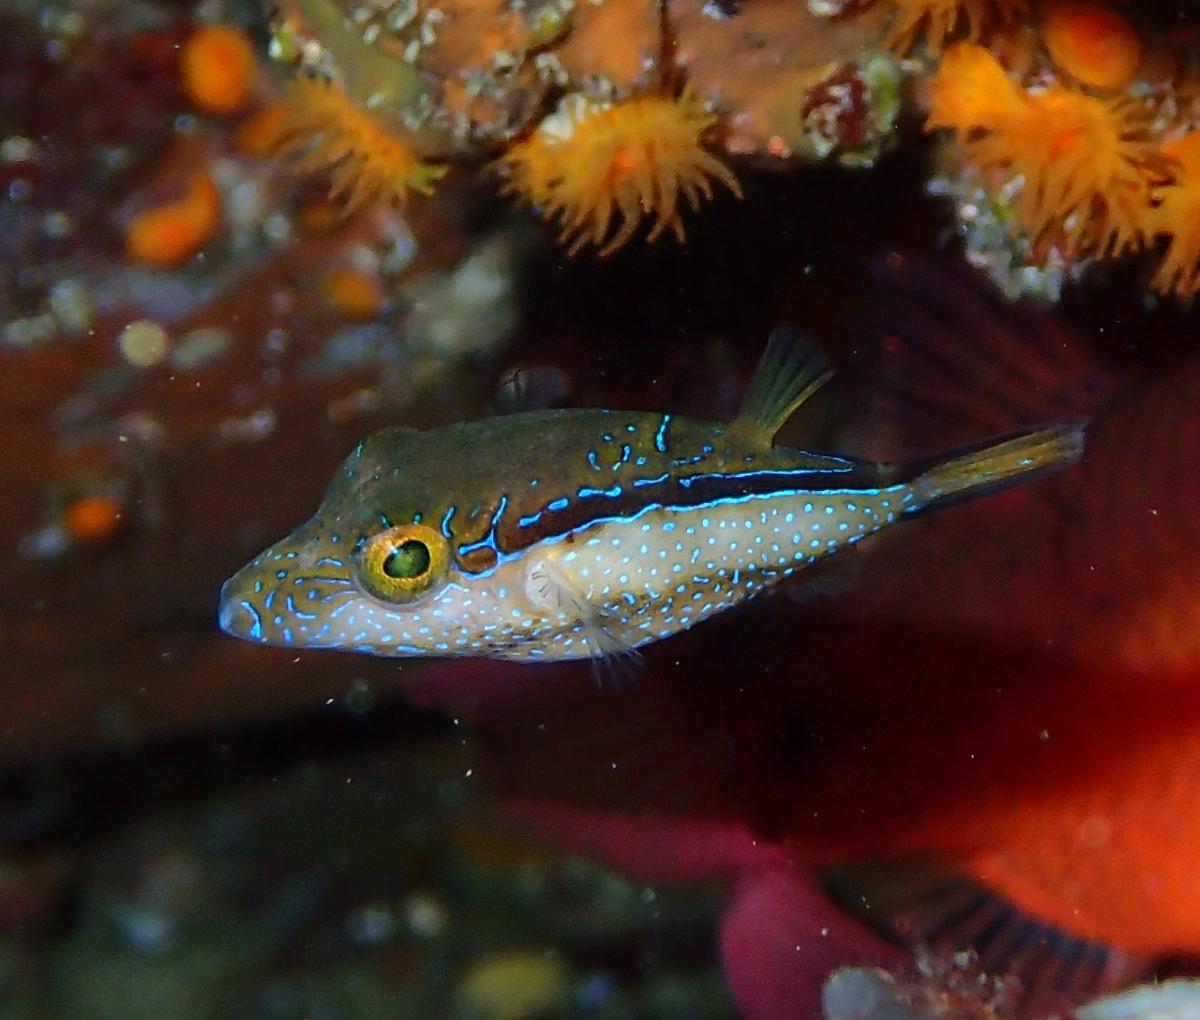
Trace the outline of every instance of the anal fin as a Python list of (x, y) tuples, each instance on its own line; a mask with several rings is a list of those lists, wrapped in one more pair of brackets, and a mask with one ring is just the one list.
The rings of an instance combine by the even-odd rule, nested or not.
[(934, 860), (916, 859), (870, 861), (825, 870), (821, 882), (834, 900), (894, 942), (927, 950), (947, 958), (963, 952), (973, 953), (983, 971), (992, 976), (1019, 980), (1017, 999), (1030, 1017), (1072, 1007), (1130, 982), (1147, 969), (1144, 963), (1106, 945), (1072, 935), (1025, 912), (993, 892)]
[(776, 433), (794, 412), (826, 383), (833, 373), (822, 352), (793, 329), (782, 326), (773, 331), (756, 368), (738, 414), (730, 429), (755, 443), (769, 448)]

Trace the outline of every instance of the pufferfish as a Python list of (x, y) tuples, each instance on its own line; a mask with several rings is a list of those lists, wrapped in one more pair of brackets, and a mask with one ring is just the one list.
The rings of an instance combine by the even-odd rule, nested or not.
[(360, 443), (339, 467), (315, 516), (239, 570), (222, 588), (218, 618), (224, 631), (252, 641), (291, 648), (336, 648), (383, 656), (474, 656), (530, 661), (588, 658), (606, 667), (618, 665), (642, 645), (674, 635), (745, 601), (802, 569), (926, 508), (1070, 462), (1083, 448), (1083, 427), (1078, 421), (1034, 429), (913, 464), (880, 463), (774, 445), (776, 430), (832, 375), (821, 355), (789, 329), (773, 332), (735, 420), (716, 424), (664, 413), (599, 410), (553, 410), (505, 415), (425, 431), (389, 427)]

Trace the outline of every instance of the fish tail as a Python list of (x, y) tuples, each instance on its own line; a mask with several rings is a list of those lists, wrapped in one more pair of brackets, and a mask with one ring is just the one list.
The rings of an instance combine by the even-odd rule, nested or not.
[(973, 497), (1036, 473), (1056, 469), (1077, 460), (1083, 451), (1086, 423), (1075, 421), (1028, 431), (971, 448), (916, 472), (911, 484), (912, 498), (909, 509), (915, 510), (956, 498)]

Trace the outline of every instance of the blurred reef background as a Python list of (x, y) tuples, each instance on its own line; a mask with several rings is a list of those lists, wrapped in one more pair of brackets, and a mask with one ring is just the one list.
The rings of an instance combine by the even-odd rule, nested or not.
[[(514, 383), (544, 405), (656, 408), (715, 418), (730, 416), (764, 337), (780, 322), (796, 322), (853, 370), (865, 336), (908, 308), (880, 277), (910, 255), (973, 269), (954, 278), (991, 308), (1020, 299), (1026, 315), (1071, 323), (1106, 364), (1168, 370), (1195, 350), (1191, 297), (1200, 286), (1200, 12), (1189, 2), (1105, 6), (974, 0), (544, 0), (287, 0), (271, 10), (252, 0), (9, 0), (0, 7), (0, 549), (0, 1018), (735, 1017), (716, 956), (717, 882), (644, 884), (554, 849), (493, 812), (489, 749), (439, 698), (406, 699), (406, 685), (436, 686), (439, 664), (260, 649), (218, 634), (213, 611), (222, 580), (312, 511), (334, 467), (361, 437), (388, 423), (429, 427), (493, 412), (511, 402)], [(651, 654), (650, 670), (669, 671), (702, 653), (707, 677), (739, 678), (738, 623), (719, 622)], [(754, 636), (793, 633), (788, 612), (833, 613), (846, 581), (776, 598)], [(843, 419), (835, 391), (805, 421), (807, 444), (827, 446)]]

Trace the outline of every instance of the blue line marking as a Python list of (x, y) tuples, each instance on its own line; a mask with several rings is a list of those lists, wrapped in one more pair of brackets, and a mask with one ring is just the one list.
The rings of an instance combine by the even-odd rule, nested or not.
[(666, 433), (673, 415), (669, 414), (664, 415), (655, 436), (655, 447), (658, 452), (664, 453), (668, 451), (667, 438)]
[(245, 611), (252, 617), (253, 621), (250, 632), (251, 636), (256, 639), (262, 639), (262, 619), (260, 614), (251, 602), (247, 600), (243, 600), (239, 603)]
[(579, 498), (586, 498), (592, 496), (603, 496), (611, 498), (615, 498), (622, 494), (623, 488), (620, 484), (616, 484), (607, 490), (587, 488), (581, 488), (578, 492)]
[[(756, 501), (792, 498), (802, 496), (810, 497), (815, 495), (825, 497), (861, 496), (865, 493), (877, 495), (882, 492), (901, 494), (905, 489), (905, 484), (901, 483), (884, 489), (833, 489), (815, 490), (804, 488), (789, 489), (722, 497), (697, 504), (674, 504), (659, 502), (648, 503), (632, 513), (595, 517), (581, 525), (543, 538), (529, 547), (512, 553), (500, 553), (497, 562), (483, 571), (472, 575), (477, 578), (487, 578), (501, 565), (516, 556), (523, 555), (540, 546), (560, 541), (568, 535), (577, 534), (587, 528), (610, 523), (633, 523), (649, 513), (661, 510), (671, 512), (711, 509), (727, 506), (737, 506)], [(703, 526), (708, 527), (710, 522), (707, 518), (702, 521)], [(650, 525), (644, 525), (642, 530), (648, 530)]]
[(460, 555), (466, 555), (484, 548), (490, 548), (499, 555), (499, 551), (495, 543), (495, 537), (493, 533), (489, 532), (483, 539), (469, 544), (459, 546), (458, 551)]
[(587, 456), (587, 460), (592, 469), (597, 471), (601, 470), (598, 462), (597, 453), (593, 450), (588, 452)]
[(566, 497), (557, 499), (546, 505), (545, 510), (552, 511), (558, 511), (566, 508), (569, 504), (570, 500)]
[[(784, 479), (788, 479), (812, 475), (832, 473), (842, 473), (853, 470), (854, 466), (853, 462), (843, 461), (844, 466), (811, 468), (775, 469), (762, 469), (738, 472), (713, 472), (680, 477), (679, 484), (684, 488), (689, 488), (695, 483), (711, 479), (722, 480), (751, 480), (762, 477), (775, 476)], [(870, 489), (845, 490), (857, 494), (877, 494), (879, 490)], [(813, 495), (824, 495), (838, 490), (814, 490), (808, 490)], [(798, 494), (807, 490), (796, 490)]]
[(490, 528), (494, 532), (507, 507), (508, 502), (508, 498), (507, 494), (502, 494), (499, 501), (496, 509), (491, 519)]
[(454, 538), (450, 527), (450, 522), (457, 509), (456, 505), (452, 505), (448, 509), (441, 522), (440, 529), (443, 536), (449, 540)]
[(670, 478), (670, 472), (664, 472), (660, 475), (653, 478), (646, 478), (636, 479), (632, 481), (633, 486), (638, 488), (661, 483)]
[(483, 538), (475, 542), (458, 546), (459, 555), (466, 555), (484, 548), (489, 548), (499, 556), (500, 552), (496, 544), (496, 530), (508, 504), (508, 494), (502, 494), (490, 521), (489, 531)]

